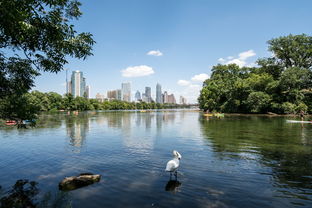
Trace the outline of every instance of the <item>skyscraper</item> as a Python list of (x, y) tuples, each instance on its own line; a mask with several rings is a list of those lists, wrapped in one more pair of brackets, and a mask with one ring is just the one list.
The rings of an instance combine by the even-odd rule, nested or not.
[(135, 101), (140, 101), (141, 99), (141, 93), (137, 90), (135, 94)]
[(147, 99), (147, 103), (148, 101), (149, 103), (152, 101), (151, 94), (151, 87), (145, 87), (145, 95)]
[(163, 103), (162, 98), (162, 94), (161, 85), (158, 83), (157, 82), (156, 89), (156, 103)]
[(117, 89), (116, 92), (116, 97), (117, 95), (116, 99), (118, 100), (122, 100), (122, 93), (121, 89)]
[(89, 99), (90, 97), (91, 92), (90, 85), (87, 85), (85, 89), (85, 97)]
[(109, 100), (113, 100), (117, 99), (117, 90), (110, 90), (112, 91), (107, 91), (107, 97)]
[(131, 85), (128, 81), (128, 83), (122, 83), (122, 90), (121, 88), (122, 100), (124, 101), (131, 102)]
[(74, 71), (72, 72), (71, 81), (71, 87), (70, 85), (71, 90), (69, 90), (74, 97), (78, 97), (79, 96), (81, 97), (85, 95), (86, 83), (84, 76), (83, 78), (83, 73), (79, 71)]
[(169, 96), (168, 94), (168, 103), (175, 104), (176, 104), (176, 100), (174, 94), (170, 94)]
[(168, 103), (168, 95), (167, 91), (164, 91), (163, 98), (163, 103)]
[(180, 96), (180, 104), (181, 104), (185, 105), (187, 102), (186, 98), (182, 96)]

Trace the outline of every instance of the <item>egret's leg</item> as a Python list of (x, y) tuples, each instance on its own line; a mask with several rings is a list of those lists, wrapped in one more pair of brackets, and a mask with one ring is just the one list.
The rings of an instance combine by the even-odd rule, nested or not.
[(174, 174), (176, 181), (177, 179), (177, 171), (176, 170)]

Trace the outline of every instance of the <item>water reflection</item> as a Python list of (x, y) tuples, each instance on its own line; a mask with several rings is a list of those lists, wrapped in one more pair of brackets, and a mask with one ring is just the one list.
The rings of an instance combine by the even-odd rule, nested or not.
[[(124, 145), (134, 151), (144, 151), (153, 149), (155, 138), (152, 134), (146, 134), (146, 132), (150, 132), (155, 125), (157, 133), (160, 133), (164, 125), (165, 125), (169, 122), (174, 123), (176, 116), (176, 112), (148, 112), (144, 113), (136, 112), (117, 112), (104, 112), (80, 113), (77, 115), (63, 115), (65, 122), (67, 136), (70, 138), (69, 143), (74, 149), (74, 153), (75, 152), (79, 153), (81, 149), (84, 145), (87, 137), (87, 135), (90, 130), (91, 122), (95, 122), (104, 128), (106, 126), (109, 128), (113, 128), (120, 129), (121, 131)], [(140, 135), (139, 132), (144, 133), (144, 135)], [(140, 130), (144, 129), (143, 132)]]
[(71, 146), (75, 148), (75, 150), (79, 152), (80, 148), (84, 145), (86, 138), (86, 136), (89, 130), (89, 126), (90, 120), (89, 116), (86, 114), (81, 114), (77, 116), (66, 116), (65, 118), (66, 132), (68, 137), (70, 138), (69, 143)]
[[(60, 208), (71, 207), (71, 201), (68, 193), (64, 192), (58, 192), (55, 194), (51, 194), (51, 192), (44, 193), (40, 193), (40, 191), (38, 187), (38, 183), (35, 181), (30, 181), (26, 179), (20, 179), (15, 182), (11, 189), (5, 192), (2, 190), (0, 185), (0, 208), (11, 208), (15, 207), (26, 208), (38, 208), (55, 207)], [(41, 199), (42, 200), (38, 200), (40, 194), (43, 195)]]
[[(247, 164), (254, 165), (258, 163), (266, 167), (271, 168), (266, 171), (261, 168), (259, 174), (270, 175), (273, 180), (273, 184), (277, 189), (276, 197), (288, 198), (290, 197), (308, 200), (312, 200), (311, 194), (312, 186), (312, 179), (311, 175), (312, 171), (312, 148), (307, 144), (311, 144), (312, 138), (306, 136), (311, 133), (311, 127), (307, 125), (303, 127), (300, 125), (289, 125), (285, 128), (286, 123), (284, 118), (276, 119), (272, 120), (265, 117), (232, 117), (222, 121), (214, 119), (207, 120), (203, 118), (200, 118), (201, 129), (203, 134), (211, 146), (217, 157), (225, 161), (234, 159), (243, 161)], [(237, 161), (241, 164), (244, 163)]]
[(179, 187), (180, 187), (182, 183), (180, 181), (176, 180), (169, 180), (166, 185), (165, 188), (166, 191), (169, 191), (175, 193), (179, 191)]

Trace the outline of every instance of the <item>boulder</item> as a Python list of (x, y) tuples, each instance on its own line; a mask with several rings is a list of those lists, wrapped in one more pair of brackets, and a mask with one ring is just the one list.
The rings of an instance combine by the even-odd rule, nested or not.
[(86, 186), (90, 185), (96, 182), (99, 182), (101, 178), (101, 175), (97, 174), (87, 173), (83, 173), (78, 176), (73, 176), (64, 178), (59, 184), (59, 189), (64, 191), (68, 191), (73, 190)]

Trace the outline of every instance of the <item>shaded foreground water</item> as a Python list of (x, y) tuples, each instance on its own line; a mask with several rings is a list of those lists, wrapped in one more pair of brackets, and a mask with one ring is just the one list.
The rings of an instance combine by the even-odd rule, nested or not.
[[(146, 112), (92, 112), (69, 115), (62, 114), (42, 115), (36, 129), (19, 129), (0, 127), (0, 195), (6, 196), (18, 179), (26, 179), (36, 182), (35, 186), (38, 190), (30, 197), (34, 203), (43, 207), (202, 207), (312, 207), (312, 124), (294, 124), (286, 123), (286, 117), (243, 116), (227, 116), (221, 119), (208, 119), (198, 112), (180, 111)], [(83, 172), (90, 172), (102, 174), (101, 182), (69, 192), (58, 192), (58, 183), (66, 176), (78, 175)], [(178, 181), (169, 181), (169, 175), (164, 172), (166, 163), (170, 158), (174, 148), (182, 154)]]

